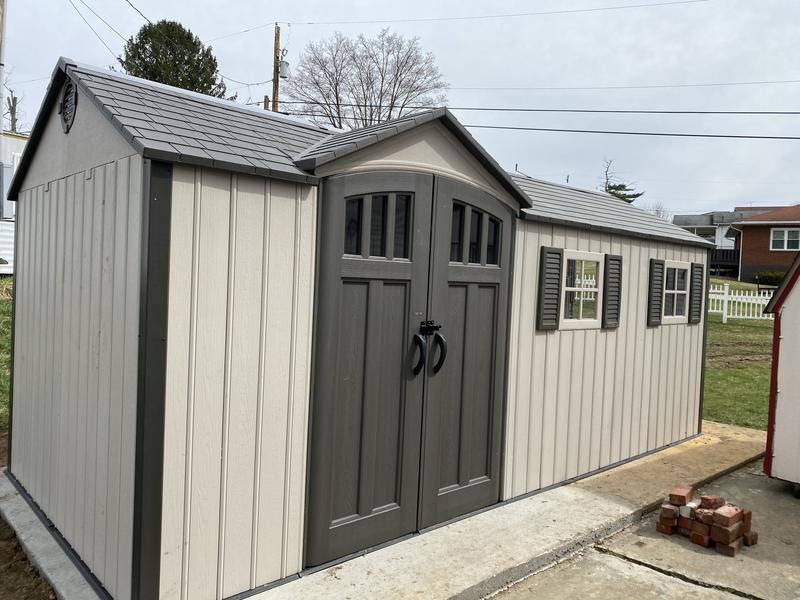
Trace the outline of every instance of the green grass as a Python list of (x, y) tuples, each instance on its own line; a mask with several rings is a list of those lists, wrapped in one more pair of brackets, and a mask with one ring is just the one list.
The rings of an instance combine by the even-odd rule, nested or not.
[(704, 417), (710, 420), (765, 430), (767, 425), (773, 322), (768, 320), (729, 320), (727, 324), (722, 324), (720, 315), (709, 315), (709, 321), (704, 404)]
[(754, 283), (744, 282), (739, 281), (734, 278), (718, 277), (711, 277), (710, 281), (712, 285), (723, 285), (728, 282), (731, 291), (755, 291), (758, 289), (765, 290), (775, 286), (758, 286)]
[(12, 295), (13, 277), (1, 277), (0, 282), (0, 433), (8, 430), (8, 416), (9, 384), (10, 362), (12, 302)]

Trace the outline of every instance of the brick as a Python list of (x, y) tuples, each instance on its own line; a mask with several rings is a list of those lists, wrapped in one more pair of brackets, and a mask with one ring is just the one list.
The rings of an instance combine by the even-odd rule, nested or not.
[(741, 521), (743, 517), (743, 512), (741, 508), (731, 505), (725, 505), (715, 510), (714, 515), (714, 524), (727, 527), (732, 525), (737, 522)]
[(752, 546), (757, 544), (758, 540), (758, 532), (751, 530), (743, 534), (743, 541), (746, 546)]
[(668, 535), (673, 535), (676, 530), (676, 525), (668, 525), (664, 524), (660, 519), (656, 524), (656, 528), (658, 532)]
[(693, 543), (707, 548), (714, 544), (709, 535), (703, 535), (696, 532), (691, 533), (690, 541)]
[(681, 535), (687, 538), (691, 536), (692, 532), (692, 530), (688, 528), (684, 528), (678, 527), (677, 532)]
[(669, 503), (679, 506), (683, 506), (692, 500), (693, 493), (693, 489), (691, 486), (683, 485), (678, 485), (671, 490), (669, 496)]
[(667, 526), (673, 526), (677, 527), (677, 523), (678, 519), (674, 518), (663, 517), (658, 520), (664, 525)]
[(684, 517), (678, 517), (677, 524), (678, 528), (688, 529), (691, 530), (693, 526), (693, 522), (691, 519)]
[(744, 524), (741, 520), (729, 527), (725, 527), (720, 525), (716, 525), (711, 526), (710, 535), (715, 542), (725, 544), (729, 544), (741, 536), (743, 532)]
[(685, 505), (678, 508), (680, 516), (687, 518), (694, 518), (695, 511), (699, 506), (699, 500), (692, 500)]
[(719, 496), (705, 495), (700, 497), (700, 507), (706, 509), (716, 509), (720, 507), (725, 505), (725, 501), (723, 497)]
[(677, 518), (679, 515), (679, 507), (673, 505), (667, 502), (661, 505), (661, 509), (660, 518)]
[(743, 543), (743, 538), (736, 538), (736, 540), (729, 544), (716, 543), (716, 551), (726, 556), (733, 557), (740, 551)]
[(710, 532), (711, 526), (703, 523), (699, 521), (695, 520), (692, 525), (693, 532), (703, 536), (710, 536)]
[(712, 525), (714, 522), (714, 509), (708, 509), (700, 508), (695, 511), (695, 519), (707, 525)]
[(746, 533), (751, 531), (752, 521), (752, 510), (748, 509), (743, 509), (743, 516), (744, 528), (743, 532)]

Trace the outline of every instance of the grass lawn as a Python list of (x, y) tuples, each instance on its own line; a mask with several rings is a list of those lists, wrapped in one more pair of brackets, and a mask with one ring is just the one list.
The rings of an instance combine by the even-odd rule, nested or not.
[(723, 285), (728, 282), (731, 291), (755, 291), (759, 289), (764, 290), (774, 286), (762, 286), (759, 288), (756, 283), (742, 282), (734, 278), (716, 277), (711, 276), (711, 285)]
[(722, 324), (720, 315), (709, 315), (709, 321), (704, 404), (704, 417), (711, 420), (764, 430), (767, 424), (773, 321), (765, 320), (729, 320), (727, 324)]

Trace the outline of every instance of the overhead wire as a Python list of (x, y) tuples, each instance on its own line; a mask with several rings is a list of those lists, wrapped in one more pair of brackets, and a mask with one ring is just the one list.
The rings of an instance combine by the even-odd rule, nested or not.
[(209, 39), (207, 42), (217, 41), (269, 27), (276, 23), (289, 25), (312, 26), (343, 25), (391, 24), (410, 23), (485, 20), (515, 18), (598, 12), (660, 7), (675, 5), (697, 4), (709, 2), (712, 0), (672, 0), (654, 3), (645, 3), (576, 9), (564, 9), (548, 11), (523, 12), (482, 15), (455, 15), (439, 17), (427, 17), (383, 19), (318, 21), (274, 21), (253, 26)]
[(97, 38), (114, 58), (116, 61), (117, 56), (104, 40), (89, 22), (74, 3), (73, 0), (67, 0), (69, 3)]

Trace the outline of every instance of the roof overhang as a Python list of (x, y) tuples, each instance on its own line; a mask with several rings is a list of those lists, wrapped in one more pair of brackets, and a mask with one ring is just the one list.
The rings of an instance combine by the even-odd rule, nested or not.
[(759, 225), (782, 226), (800, 226), (800, 221), (795, 220), (791, 221), (743, 221), (732, 223), (732, 225), (741, 226), (755, 226)]

